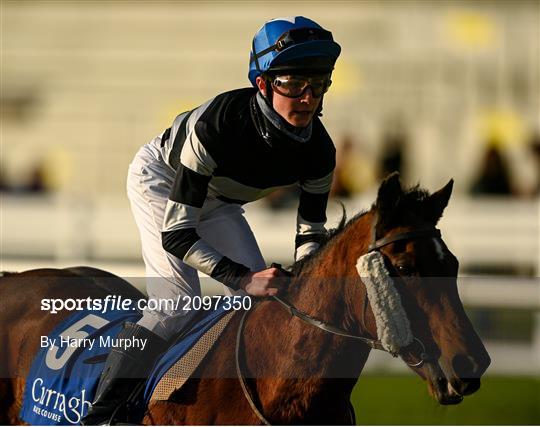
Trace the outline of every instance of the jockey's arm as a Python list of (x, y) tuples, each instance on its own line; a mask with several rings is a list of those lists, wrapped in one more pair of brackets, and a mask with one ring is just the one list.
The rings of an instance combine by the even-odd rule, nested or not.
[(250, 270), (247, 266), (237, 263), (220, 253), (197, 234), (196, 230), (201, 209), (205, 199), (210, 176), (205, 176), (193, 171), (181, 163), (178, 168), (174, 185), (171, 194), (167, 203), (162, 234), (162, 245), (165, 250), (179, 258), (188, 265), (206, 274), (233, 289), (240, 289), (241, 281)]
[(240, 289), (242, 280), (251, 270), (246, 266), (238, 263), (223, 255), (198, 235), (196, 229), (202, 207), (207, 196), (209, 182), (217, 165), (212, 157), (205, 148), (198, 137), (194, 129), (187, 137), (180, 155), (180, 162), (176, 172), (175, 180), (166, 206), (162, 231), (162, 245), (165, 250), (179, 258), (188, 265), (206, 274), (233, 289)]
[(284, 276), (277, 268), (266, 269), (259, 272), (253, 272), (245, 265), (238, 263), (223, 255), (197, 234), (196, 229), (202, 207), (207, 196), (209, 183), (216, 165), (211, 156), (200, 142), (194, 130), (187, 137), (180, 156), (180, 163), (177, 169), (174, 183), (166, 206), (162, 231), (162, 245), (165, 250), (179, 258), (185, 263), (233, 289), (243, 289), (251, 295), (256, 296), (275, 295), (281, 286), (274, 278)]
[(295, 243), (295, 262), (317, 250), (326, 233), (325, 222), (326, 224), (326, 208), (333, 175), (333, 171), (319, 178), (309, 178), (301, 181), (301, 192), (297, 218), (297, 223)]

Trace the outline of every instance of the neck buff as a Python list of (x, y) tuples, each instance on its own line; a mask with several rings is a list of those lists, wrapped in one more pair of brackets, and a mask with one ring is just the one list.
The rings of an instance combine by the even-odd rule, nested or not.
[[(313, 120), (311, 120), (308, 126), (304, 128), (295, 127), (286, 122), (268, 103), (268, 102), (261, 92), (257, 92), (256, 97), (256, 101), (264, 117), (269, 124), (287, 138), (300, 143), (304, 143), (311, 139), (312, 131), (312, 124)], [(274, 133), (266, 125), (266, 133)]]

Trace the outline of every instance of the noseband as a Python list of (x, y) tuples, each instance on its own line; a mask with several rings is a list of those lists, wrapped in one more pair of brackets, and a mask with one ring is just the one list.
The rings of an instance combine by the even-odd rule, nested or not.
[[(307, 324), (314, 326), (322, 330), (336, 335), (360, 341), (374, 349), (386, 351), (381, 341), (362, 336), (351, 334), (347, 331), (310, 316), (297, 308), (287, 301), (277, 296), (271, 297), (294, 316), (297, 317)], [(250, 311), (245, 311), (240, 321), (237, 333), (235, 351), (236, 371), (244, 394), (253, 411), (264, 425), (271, 425), (259, 410), (245, 380), (241, 367), (240, 358), (243, 331), (246, 317)], [(429, 237), (436, 238), (441, 238), (440, 230), (433, 228), (419, 228), (412, 231), (390, 235), (377, 240), (368, 246), (368, 252), (374, 252), (391, 243), (406, 240), (412, 240)], [(397, 353), (390, 353), (394, 357), (401, 356), (405, 363), (412, 367), (419, 367), (423, 364), (431, 359), (427, 353), (424, 345), (420, 339), (413, 337), (413, 342), (406, 348), (410, 348), (415, 344), (419, 345), (420, 351), (414, 353), (419, 354), (419, 361), (413, 362), (408, 361), (401, 352)], [(280, 269), (281, 271), (290, 276), (289, 272), (281, 268), (281, 265), (273, 263), (272, 267)], [(366, 292), (365, 304), (363, 312), (364, 317), (367, 310), (368, 300)], [(349, 414), (354, 425), (354, 413), (349, 406)], [(365, 325), (363, 318), (361, 322)], [(411, 354), (412, 350), (407, 353)]]
[[(441, 234), (440, 230), (435, 228), (425, 227), (427, 228), (419, 228), (406, 232), (390, 235), (377, 240), (368, 246), (368, 253), (377, 251), (388, 244), (400, 241), (409, 240), (413, 240), (423, 238), (440, 238)], [(425, 346), (421, 340), (413, 336), (413, 342), (408, 346), (401, 350), (409, 349), (407, 352), (401, 351), (400, 354), (392, 354), (393, 357), (400, 355), (405, 363), (411, 367), (419, 367), (432, 358), (427, 354)], [(406, 359), (404, 355), (418, 354), (419, 358), (414, 362)], [(368, 300), (366, 292), (365, 305), (363, 312), (364, 318), (367, 310)], [(415, 344), (419, 347), (419, 351), (414, 351), (413, 348)], [(365, 324), (364, 319), (361, 321)]]

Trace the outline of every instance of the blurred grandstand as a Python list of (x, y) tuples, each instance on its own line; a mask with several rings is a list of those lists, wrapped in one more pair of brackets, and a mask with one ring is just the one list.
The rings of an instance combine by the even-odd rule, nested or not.
[[(453, 177), (456, 183), (453, 197), (440, 225), (446, 242), (460, 260), (460, 293), (492, 356), (492, 373), (540, 376), (540, 140), (540, 3), (536, 1), (455, 2), (437, 1), (281, 2), (63, 2), (1, 1), (1, 83), (1, 270), (85, 264), (104, 268), (121, 276), (140, 277), (144, 274), (137, 233), (125, 195), (125, 177), (130, 160), (139, 147), (169, 126), (176, 114), (196, 106), (220, 92), (248, 85), (247, 66), (251, 37), (264, 21), (277, 15), (305, 14), (330, 28), (344, 50), (334, 73), (332, 88), (325, 97), (324, 122), (339, 149), (344, 146), (349, 155), (341, 157), (336, 197), (344, 202), (350, 214), (370, 206), (381, 177), (389, 170), (400, 169), (404, 183), (436, 190)], [(268, 262), (292, 262), (296, 199), (286, 197), (247, 206), (247, 216)], [(401, 364), (374, 354), (369, 365), (372, 370), (402, 370)], [(330, 201), (330, 226), (339, 221), (340, 207)]]

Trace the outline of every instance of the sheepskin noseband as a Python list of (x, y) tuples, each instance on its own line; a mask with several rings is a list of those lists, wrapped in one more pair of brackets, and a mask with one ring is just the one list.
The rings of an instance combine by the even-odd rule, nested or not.
[(413, 340), (410, 324), (401, 302), (400, 296), (395, 287), (388, 271), (385, 266), (383, 256), (379, 251), (374, 251), (359, 257), (356, 266), (358, 273), (366, 287), (368, 296), (376, 321), (377, 331), (378, 337), (385, 349), (392, 354), (397, 354), (400, 349), (410, 344)]

